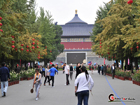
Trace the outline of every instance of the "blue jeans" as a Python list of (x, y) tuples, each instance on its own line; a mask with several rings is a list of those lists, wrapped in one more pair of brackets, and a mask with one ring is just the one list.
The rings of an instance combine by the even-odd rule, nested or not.
[(35, 84), (36, 97), (37, 98), (39, 98), (39, 92), (41, 84)]
[(77, 97), (78, 95), (78, 105), (82, 105), (82, 101), (84, 101), (84, 105), (88, 105), (89, 92), (89, 90), (85, 90), (85, 91), (78, 92)]
[[(8, 81), (4, 81), (2, 82), (1, 80), (1, 92), (3, 97), (5, 91), (5, 93), (7, 93), (8, 85)], [(5, 89), (4, 87), (5, 85)]]

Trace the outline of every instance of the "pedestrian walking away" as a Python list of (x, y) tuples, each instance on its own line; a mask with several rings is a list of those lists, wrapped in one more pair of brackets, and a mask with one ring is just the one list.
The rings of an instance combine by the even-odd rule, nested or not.
[(92, 75), (93, 73), (94, 67), (93, 64), (91, 68), (93, 68), (91, 70)]
[(112, 79), (114, 79), (115, 73), (115, 67), (113, 63), (111, 67), (112, 75)]
[(1, 85), (1, 89), (2, 97), (5, 97), (7, 93), (8, 86), (8, 82), (10, 78), (10, 76), (9, 71), (7, 67), (5, 67), (6, 65), (4, 61), (2, 64), (2, 67), (0, 69), (0, 75)]
[(63, 64), (63, 75), (65, 72), (65, 64)]
[(69, 85), (70, 84), (69, 81), (69, 75), (70, 69), (69, 64), (68, 66), (65, 62), (64, 66), (65, 64), (65, 69), (64, 69), (66, 76), (66, 84), (64, 85)]
[(76, 72), (76, 77), (74, 78), (78, 78), (77, 77), (81, 72), (81, 68), (80, 70), (81, 66), (80, 63), (77, 63)]
[(52, 81), (52, 87), (54, 87), (54, 79), (55, 73), (56, 71), (58, 75), (58, 71), (54, 66), (54, 64), (52, 64), (52, 66), (50, 70), (48, 71), (50, 74), (50, 78), (48, 82), (49, 82), (49, 86), (50, 84), (51, 79)]
[(73, 73), (73, 67), (71, 63), (70, 65), (70, 78), (72, 81)]
[(36, 102), (39, 98), (39, 91), (42, 83), (41, 82), (41, 74), (39, 73), (39, 69), (36, 69), (36, 72), (34, 76), (33, 85), (33, 89), (35, 84), (36, 97)]
[[(76, 105), (82, 105), (82, 101), (84, 101), (84, 105), (88, 105), (89, 93), (89, 91), (92, 92), (92, 87), (93, 89), (94, 82), (90, 75), (88, 73), (85, 66), (81, 66), (83, 67), (81, 69), (82, 73), (78, 75), (75, 81), (75, 94), (78, 98), (78, 104)], [(77, 86), (78, 83), (78, 88)], [(89, 85), (90, 83), (90, 87)]]
[(43, 65), (42, 70), (42, 78), (44, 76), (45, 78), (45, 67)]
[(99, 64), (98, 66), (98, 72), (100, 76), (100, 74), (101, 66)]
[(104, 69), (103, 67), (104, 71), (104, 75), (106, 75), (107, 67), (105, 63), (104, 65)]
[(103, 71), (104, 67), (103, 69), (103, 65), (101, 66), (102, 76), (104, 72)]
[(46, 85), (46, 81), (49, 82), (49, 75), (50, 77), (49, 72), (49, 64), (45, 70), (45, 75), (44, 86)]

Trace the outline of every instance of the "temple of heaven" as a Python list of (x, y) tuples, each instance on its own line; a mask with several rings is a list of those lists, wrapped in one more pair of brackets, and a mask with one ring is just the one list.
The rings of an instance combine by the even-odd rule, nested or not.
[[(95, 63), (102, 64), (104, 63), (104, 59), (103, 58), (99, 58), (99, 56), (94, 53), (91, 48), (93, 42), (92, 42), (90, 37), (92, 32), (93, 27), (94, 29), (94, 24), (89, 24), (80, 19), (77, 13), (77, 11), (76, 9), (74, 18), (70, 21), (63, 25), (59, 25), (62, 27), (63, 33), (61, 37), (61, 44), (65, 45), (64, 46), (64, 52), (59, 55), (54, 62), (55, 63), (61, 64), (63, 62), (69, 64), (73, 63), (71, 64), (83, 63), (83, 60), (87, 65), (89, 61), (91, 61), (93, 65)], [(110, 61), (106, 61), (106, 64), (110, 64), (111, 63)]]

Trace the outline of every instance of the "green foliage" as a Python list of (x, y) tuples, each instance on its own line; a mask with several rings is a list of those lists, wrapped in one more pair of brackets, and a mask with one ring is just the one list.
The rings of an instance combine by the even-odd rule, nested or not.
[(22, 78), (33, 77), (35, 73), (35, 69), (30, 69), (26, 70), (22, 70), (20, 73), (20, 78)]
[[(107, 15), (102, 13), (103, 9), (104, 11), (107, 10), (103, 8), (98, 11), (98, 15), (97, 17), (95, 26), (97, 26), (93, 29), (92, 38), (93, 42), (95, 43), (92, 48), (97, 54), (102, 56), (103, 57), (109, 59), (107, 60), (111, 60), (111, 58), (114, 60), (122, 60), (130, 58), (131, 59), (130, 61), (132, 65), (132, 59), (134, 59), (138, 57), (140, 57), (140, 50), (137, 51), (136, 44), (138, 41), (140, 44), (140, 38), (139, 34), (140, 30), (139, 24), (140, 22), (139, 18), (140, 14), (140, 2), (137, 0), (133, 0), (133, 4), (132, 5), (128, 5), (127, 2), (129, 0), (113, 0), (116, 2), (111, 1), (111, 7)], [(101, 44), (99, 43), (100, 41), (101, 39)], [(131, 50), (130, 48), (132, 48), (132, 52)], [(101, 45), (101, 49), (100, 47)]]
[(10, 73), (10, 81), (20, 80), (19, 79), (19, 74), (13, 71), (11, 72)]
[(64, 47), (61, 43), (62, 28), (60, 26), (56, 25), (53, 24), (52, 14), (51, 16), (50, 14), (47, 10), (45, 13), (43, 8), (40, 8), (40, 16), (37, 21), (37, 22), (41, 23), (39, 25), (39, 30), (38, 30), (40, 35), (42, 36), (41, 43), (42, 41), (43, 45), (42, 47), (45, 47), (43, 48), (47, 47), (47, 55), (43, 57), (45, 58), (41, 60), (45, 60), (45, 62), (47, 62), (55, 60), (57, 56), (58, 55), (62, 52), (63, 52)]
[[(5, 59), (9, 59), (17, 60), (22, 59), (22, 61), (32, 61), (39, 60), (39, 59), (43, 60), (47, 59), (52, 61), (56, 59), (56, 56), (62, 52), (63, 52), (64, 47), (60, 44), (61, 40), (62, 30), (60, 26), (55, 26), (53, 23), (53, 19), (49, 12), (47, 11), (44, 12), (44, 8), (40, 8), (40, 17), (37, 17), (37, 15), (35, 11), (35, 0), (19, 0), (21, 1), (13, 0), (1, 0), (0, 3), (0, 17), (2, 17), (1, 23), (4, 24), (0, 27), (3, 31), (4, 32), (0, 32), (0, 53), (1, 63)], [(14, 50), (11, 46), (13, 45), (15, 46)], [(15, 43), (11, 43), (11, 41), (15, 41)], [(35, 46), (31, 43), (35, 42)], [(29, 48), (25, 48), (28, 44)], [(22, 48), (25, 50), (21, 51), (21, 49)], [(12, 36), (16, 37), (14, 38), (10, 37)], [(21, 44), (25, 44), (22, 47)], [(32, 49), (33, 46), (36, 48)], [(34, 41), (31, 39), (35, 39), (35, 41)], [(17, 50), (15, 50), (16, 47)], [(38, 46), (39, 48), (36, 47)], [(30, 51), (25, 51), (28, 50)]]
[(123, 77), (131, 77), (131, 71), (118, 70), (116, 70), (115, 73), (115, 75)]
[(107, 69), (106, 73), (111, 74), (112, 74), (111, 68), (107, 68)]
[(103, 28), (103, 27), (101, 23), (98, 23), (98, 21), (103, 19), (103, 18), (107, 17), (107, 13), (108, 13), (112, 5), (113, 4), (109, 4), (103, 3), (106, 5), (103, 7), (99, 7), (99, 11), (98, 9), (96, 13), (97, 15), (97, 16), (94, 26), (92, 34), (91, 32), (91, 37), (92, 41), (96, 43), (97, 42), (98, 44), (98, 41), (95, 40), (97, 35), (98, 34), (102, 32)]

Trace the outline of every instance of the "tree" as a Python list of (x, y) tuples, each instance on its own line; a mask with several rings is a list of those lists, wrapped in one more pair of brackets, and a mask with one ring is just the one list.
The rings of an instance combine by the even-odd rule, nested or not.
[(108, 13), (113, 3), (112, 2), (110, 3), (103, 3), (105, 4), (104, 7), (99, 7), (99, 11), (98, 9), (96, 13), (97, 15), (97, 17), (95, 21), (94, 27), (92, 31), (93, 31), (91, 35), (91, 38), (93, 42), (97, 42), (96, 41), (95, 39), (97, 34), (101, 33), (103, 29), (103, 27), (101, 23), (97, 23), (98, 21), (103, 19), (103, 18), (107, 17), (107, 13)]
[(35, 10), (35, 0), (22, 0), (18, 1), (14, 0), (1, 0), (0, 3), (0, 17), (2, 17), (1, 23), (3, 24), (0, 31), (0, 42), (1, 40), (0, 47), (0, 58), (1, 58), (0, 62), (5, 61), (8, 63), (10, 63), (9, 61), (11, 60), (12, 67), (14, 65), (14, 61), (20, 62), (19, 61), (20, 59), (24, 62), (39, 60), (41, 61), (47, 59), (47, 62), (51, 60), (51, 61), (55, 60), (57, 55), (61, 52), (63, 51), (63, 47), (60, 43), (61, 36), (62, 30), (59, 26), (54, 26), (52, 17), (48, 11), (44, 12), (43, 8), (40, 9), (40, 17), (37, 17)]
[[(132, 66), (132, 59), (134, 58), (134, 54), (132, 54), (130, 49), (125, 47), (126, 43), (126, 40), (124, 38), (129, 34), (130, 36), (130, 33), (128, 33), (128, 25), (129, 27), (133, 27), (135, 24), (135, 23), (134, 19), (129, 20), (128, 16), (129, 17), (132, 17), (132, 13), (130, 11), (130, 5), (128, 5), (126, 0), (116, 0), (114, 5), (113, 5), (108, 13), (108, 16), (97, 22), (98, 23), (102, 24), (103, 28), (102, 32), (98, 34), (95, 40), (97, 41), (97, 44), (93, 45), (93, 49), (96, 49), (96, 53), (101, 54), (103, 58), (104, 57), (107, 57), (109, 59), (111, 58), (115, 60), (122, 60), (123, 63), (124, 59), (127, 61), (128, 58), (130, 58), (131, 64)], [(101, 41), (101, 44), (98, 43)], [(123, 64), (122, 67), (123, 69)], [(125, 28), (126, 26), (127, 28)], [(100, 46), (102, 47), (99, 47)]]
[(42, 46), (42, 47), (47, 48), (47, 55), (44, 56), (44, 59), (41, 59), (45, 61), (45, 65), (50, 61), (52, 61), (56, 59), (57, 55), (61, 53), (62, 52), (64, 48), (63, 45), (60, 44), (61, 40), (62, 30), (60, 26), (55, 26), (53, 23), (52, 15), (49, 15), (51, 14), (47, 11), (45, 12), (47, 13), (45, 13), (43, 8), (40, 8), (40, 16), (37, 21), (39, 24), (40, 22), (39, 27), (38, 33), (42, 36), (41, 41), (43, 45)]

